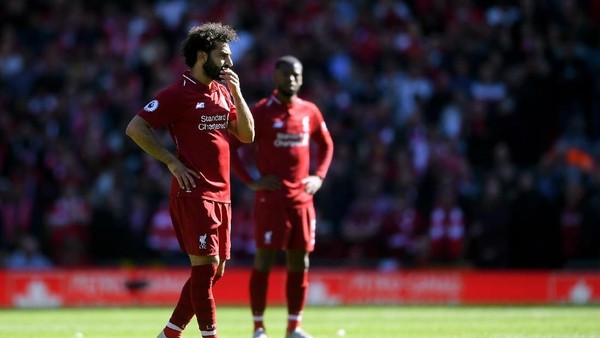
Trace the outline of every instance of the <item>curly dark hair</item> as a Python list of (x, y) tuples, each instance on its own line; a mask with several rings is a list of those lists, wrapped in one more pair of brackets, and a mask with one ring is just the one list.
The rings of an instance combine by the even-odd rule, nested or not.
[(201, 25), (192, 27), (189, 31), (187, 37), (182, 43), (182, 54), (185, 58), (185, 62), (189, 67), (193, 67), (197, 60), (197, 52), (202, 51), (209, 53), (215, 48), (217, 43), (228, 43), (237, 40), (237, 32), (232, 27), (218, 22), (208, 22)]

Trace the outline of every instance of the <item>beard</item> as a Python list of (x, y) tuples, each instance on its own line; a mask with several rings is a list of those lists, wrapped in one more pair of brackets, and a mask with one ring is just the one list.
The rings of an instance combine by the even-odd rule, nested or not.
[(293, 88), (285, 88), (282, 86), (280, 86), (277, 88), (278, 92), (287, 97), (291, 97), (295, 95), (297, 92), (298, 91)]
[(202, 67), (206, 75), (210, 78), (214, 80), (220, 80), (221, 71), (221, 67), (220, 67), (214, 63), (211, 57), (209, 56), (206, 62), (204, 63)]

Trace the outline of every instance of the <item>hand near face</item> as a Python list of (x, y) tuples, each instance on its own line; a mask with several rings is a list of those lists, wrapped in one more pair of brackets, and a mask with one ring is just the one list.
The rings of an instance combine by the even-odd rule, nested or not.
[(222, 81), (226, 83), (229, 89), (232, 93), (237, 94), (240, 92), (240, 83), (238, 75), (230, 68), (225, 68), (225, 67), (221, 69), (220, 77)]

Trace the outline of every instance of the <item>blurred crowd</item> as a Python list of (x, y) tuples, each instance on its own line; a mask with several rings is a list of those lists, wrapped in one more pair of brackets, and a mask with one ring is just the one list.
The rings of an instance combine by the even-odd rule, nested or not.
[[(336, 145), (332, 167), (316, 200), (319, 232), (312, 265), (377, 267), (383, 269), (460, 266), (488, 268), (587, 268), (600, 266), (600, 0), (303, 0), (188, 0), (5, 0), (0, 3), (0, 264), (10, 268), (38, 268), (136, 264), (182, 264), (182, 258), (172, 231), (166, 200), (171, 177), (165, 166), (143, 154), (123, 132), (128, 121), (158, 90), (178, 77), (185, 69), (178, 45), (192, 25), (208, 21), (223, 21), (239, 31), (239, 41), (232, 44), (234, 63), (247, 101), (251, 104), (271, 93), (274, 59), (292, 53), (304, 63), (304, 86), (299, 94), (320, 106)], [(252, 193), (233, 178), (233, 264), (246, 265), (252, 258)], [(165, 145), (171, 142), (166, 133), (159, 132)]]

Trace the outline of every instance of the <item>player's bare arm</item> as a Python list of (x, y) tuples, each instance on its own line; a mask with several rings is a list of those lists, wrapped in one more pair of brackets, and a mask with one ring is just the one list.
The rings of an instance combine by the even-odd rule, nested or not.
[(236, 120), (230, 122), (229, 127), (230, 132), (236, 136), (241, 142), (248, 143), (253, 142), (255, 134), (254, 121), (249, 108), (241, 92), (239, 78), (235, 72), (229, 68), (225, 68), (221, 70), (221, 78), (227, 85), (232, 95), (237, 111), (238, 116)]
[(163, 146), (159, 141), (149, 123), (139, 116), (135, 116), (130, 122), (126, 129), (126, 133), (142, 149), (151, 156), (165, 164), (173, 175), (177, 180), (181, 189), (190, 190), (196, 187), (194, 177), (200, 178), (199, 174), (193, 170), (187, 167), (174, 155)]

